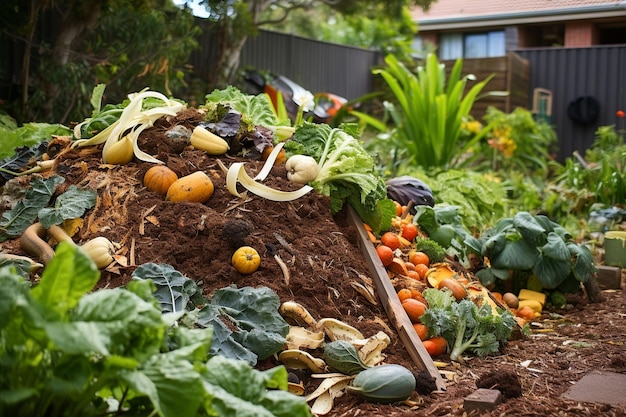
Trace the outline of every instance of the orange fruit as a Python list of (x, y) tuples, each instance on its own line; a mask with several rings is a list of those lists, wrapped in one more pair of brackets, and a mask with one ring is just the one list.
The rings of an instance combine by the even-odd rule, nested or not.
[(402, 228), (401, 235), (404, 238), (410, 241), (412, 241), (418, 236), (419, 230), (416, 225), (412, 223), (408, 223)]
[(421, 278), (418, 272), (414, 270), (408, 270), (407, 272), (407, 276), (413, 279), (417, 280), (421, 280)]
[(425, 264), (422, 263), (420, 264), (415, 265), (415, 273), (416, 271), (419, 275), (420, 279), (424, 279), (429, 269), (429, 267)]
[(405, 262), (405, 266), (408, 271), (416, 270), (415, 269), (415, 265), (413, 263), (409, 262)]
[(401, 216), (403, 212), (403, 208), (401, 204), (399, 202), (395, 201), (394, 202), (396, 212), (396, 216)]
[(424, 324), (420, 323), (414, 323), (413, 326), (416, 332), (420, 339), (421, 340), (423, 341), (427, 339), (428, 331), (427, 327)]
[(393, 261), (394, 257), (393, 250), (389, 247), (385, 245), (379, 245), (376, 249), (376, 251), (384, 267), (390, 266)]
[(396, 233), (390, 232), (386, 232), (381, 236), (381, 240), (380, 238), (382, 244), (387, 246), (393, 250), (397, 249), (401, 246), (401, 242), (399, 237)]
[(416, 265), (421, 264), (425, 264), (423, 265), (429, 266), (429, 258), (427, 254), (423, 252), (419, 251), (414, 251), (416, 252), (411, 252), (409, 256), (409, 261)]
[(407, 288), (402, 288), (404, 289), (400, 289), (397, 293), (398, 297), (401, 302), (407, 299), (412, 297), (412, 295), (411, 290)]
[(418, 323), (421, 317), (424, 313), (427, 307), (424, 303), (413, 298), (409, 298), (402, 302), (402, 306), (409, 317), (412, 323)]

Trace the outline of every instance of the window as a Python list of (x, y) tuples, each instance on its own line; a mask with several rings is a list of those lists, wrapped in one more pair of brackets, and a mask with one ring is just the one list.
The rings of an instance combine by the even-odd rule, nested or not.
[(505, 44), (505, 35), (504, 31), (490, 31), (492, 32), (470, 33), (445, 33), (440, 36), (439, 56), (442, 60), (462, 58), (478, 58), (504, 56), (506, 51)]

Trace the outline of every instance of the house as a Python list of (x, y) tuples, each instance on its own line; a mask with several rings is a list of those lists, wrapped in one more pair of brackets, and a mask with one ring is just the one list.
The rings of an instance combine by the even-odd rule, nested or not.
[[(507, 84), (516, 88), (509, 90), (512, 98), (497, 107), (504, 111), (511, 111), (513, 107), (521, 105), (538, 113), (537, 103), (543, 94), (547, 94), (547, 105), (541, 106), (556, 131), (559, 141), (558, 159), (562, 160), (576, 151), (582, 153), (592, 145), (598, 127), (608, 125), (619, 126), (620, 120), (615, 116), (626, 109), (626, 0), (436, 0), (427, 12), (417, 9), (412, 10), (412, 16), (418, 25), (418, 33), (415, 39), (415, 50), (436, 51), (441, 60), (464, 59), (464, 72), (471, 72), (478, 67), (483, 74), (496, 69), (495, 65), (505, 58), (508, 63), (503, 73)], [(528, 69), (524, 71), (520, 62), (526, 63)]]
[(523, 48), (550, 47), (586, 47), (595, 45), (626, 44), (626, 2), (619, 0), (496, 0), (436, 0), (427, 12), (417, 9), (412, 10), (412, 17), (418, 24), (417, 46), (425, 47), (431, 45), (437, 48), (440, 59), (475, 58), (502, 56), (508, 51)]

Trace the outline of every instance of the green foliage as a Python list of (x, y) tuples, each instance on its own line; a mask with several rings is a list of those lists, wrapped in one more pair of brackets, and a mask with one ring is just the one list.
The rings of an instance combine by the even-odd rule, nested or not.
[[(339, 14), (330, 6), (322, 3), (318, 7), (306, 9), (296, 9), (290, 12), (286, 18), (276, 23), (264, 25), (264, 28), (281, 32), (299, 35), (308, 38), (322, 41), (380, 50), (385, 54), (393, 54), (399, 57), (402, 61), (411, 59), (412, 50), (411, 46), (414, 36), (417, 31), (417, 25), (412, 19), (408, 10), (404, 7), (397, 16), (388, 16), (385, 9), (387, 5), (374, 3), (353, 14)], [(262, 19), (267, 21), (278, 20), (285, 13), (282, 9), (275, 7), (269, 9)]]
[(484, 285), (489, 286), (510, 278), (510, 272), (529, 272), (536, 276), (544, 289), (558, 289), (564, 292), (575, 292), (581, 282), (586, 282), (595, 271), (593, 256), (587, 247), (574, 242), (570, 233), (561, 226), (542, 215), (533, 215), (521, 210), (511, 218), (502, 218), (495, 227), (487, 230), (478, 238), (467, 235), (464, 243), (468, 248), (490, 261), (476, 275)]
[(596, 132), (596, 138), (590, 149), (586, 152), (584, 160), (586, 165), (582, 164), (577, 158), (568, 158), (561, 170), (556, 172), (555, 185), (561, 189), (572, 190), (572, 193), (579, 193), (586, 190), (593, 194), (593, 199), (584, 199), (572, 208), (579, 210), (589, 209), (591, 202), (608, 206), (623, 204), (626, 199), (626, 147), (623, 136), (617, 133), (613, 126), (600, 126)]
[(15, 149), (24, 146), (31, 147), (51, 138), (54, 135), (62, 136), (71, 134), (71, 130), (60, 124), (53, 124), (33, 122), (26, 123), (18, 127), (17, 122), (13, 118), (6, 114), (0, 114), (0, 136), (3, 138), (0, 142), (0, 158), (6, 158), (15, 154)]
[(285, 143), (285, 149), (288, 153), (304, 154), (312, 156), (318, 163), (319, 171), (317, 177), (310, 184), (316, 191), (331, 198), (331, 210), (336, 213), (343, 208), (346, 203), (350, 204), (357, 212), (363, 221), (370, 225), (376, 233), (389, 228), (391, 224), (391, 219), (395, 214), (395, 207), (392, 201), (387, 198), (385, 181), (376, 170), (372, 156), (364, 149), (358, 135), (358, 131), (354, 125), (347, 124), (334, 129), (325, 124), (304, 123), (296, 131), (293, 138)]
[(149, 280), (133, 280), (124, 288), (92, 290), (101, 275), (91, 260), (73, 245), (63, 242), (58, 245), (54, 258), (46, 267), (38, 284), (33, 288), (10, 267), (0, 268), (0, 284), (3, 296), (0, 300), (0, 314), (5, 318), (0, 324), (0, 415), (27, 416), (101, 416), (109, 413), (139, 416), (259, 416), (263, 415), (309, 417), (311, 413), (304, 399), (287, 392), (287, 370), (282, 366), (259, 372), (244, 362), (218, 356), (208, 357), (213, 333), (210, 328), (192, 329), (182, 326), (172, 326), (172, 314), (162, 314), (158, 303), (152, 294), (154, 284)]
[[(434, 54), (429, 54), (423, 66), (419, 66), (415, 74), (409, 70), (392, 55), (388, 55), (385, 59), (388, 68), (373, 71), (382, 76), (395, 98), (395, 104), (386, 104), (394, 129), (389, 133), (391, 144), (395, 151), (392, 161), (400, 161), (410, 167), (420, 167), (424, 169), (447, 169), (456, 156), (461, 155), (472, 143), (468, 143), (462, 148), (460, 143), (461, 127), (479, 94), (491, 77), (477, 83), (465, 92), (467, 81), (473, 78), (471, 75), (461, 76), (462, 60), (457, 60), (446, 80), (446, 70)], [(395, 175), (395, 167), (392, 167), (392, 175)]]
[[(195, 37), (199, 32), (192, 15), (175, 7), (172, 3), (153, 0), (143, 0), (138, 2), (126, 1), (108, 2), (100, 8), (85, 2), (55, 2), (56, 8), (66, 17), (60, 25), (65, 29), (59, 32), (60, 39), (49, 39), (30, 50), (32, 64), (27, 82), (29, 86), (29, 96), (3, 103), (3, 107), (21, 121), (32, 120), (61, 122), (81, 120), (89, 113), (89, 96), (94, 85), (100, 82), (108, 85), (107, 98), (115, 103), (124, 100), (129, 91), (139, 91), (147, 86), (171, 95), (185, 87), (185, 75), (188, 70), (184, 66), (192, 50), (198, 46)], [(10, 11), (28, 17), (30, 3), (21, 3)], [(59, 55), (60, 40), (70, 41), (68, 59)], [(42, 7), (37, 7), (34, 12), (42, 13)], [(39, 36), (34, 25), (31, 29), (35, 35)], [(25, 98), (28, 103), (20, 103)]]
[(548, 161), (552, 158), (551, 154), (556, 143), (556, 135), (552, 127), (542, 120), (536, 121), (529, 110), (519, 107), (510, 113), (506, 113), (493, 107), (489, 107), (484, 118), (485, 123), (491, 128), (485, 140), (477, 141), (471, 148), (469, 156), (464, 162), (464, 166), (483, 170), (490, 169), (496, 172), (502, 172), (504, 178), (512, 170), (523, 172), (532, 172), (534, 176), (545, 178), (548, 173)]
[(423, 294), (428, 303), (429, 307), (420, 319), (436, 336), (443, 336), (451, 348), (450, 359), (454, 361), (460, 361), (462, 355), (466, 352), (470, 352), (482, 357), (499, 351), (500, 343), (506, 342), (511, 334), (516, 322), (510, 310), (499, 309), (498, 314), (493, 314), (491, 306), (487, 303), (483, 303), (480, 307), (468, 297), (457, 302), (450, 292), (431, 289), (424, 290)]

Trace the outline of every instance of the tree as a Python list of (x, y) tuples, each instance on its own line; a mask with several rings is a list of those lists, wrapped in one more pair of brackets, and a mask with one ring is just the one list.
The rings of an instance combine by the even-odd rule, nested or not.
[(192, 15), (175, 7), (171, 0), (59, 0), (31, 1), (7, 0), (0, 5), (0, 12), (4, 29), (0, 34), (4, 53), (23, 50), (19, 77), (11, 62), (2, 63), (0, 75), (19, 84), (20, 94), (0, 98), (3, 109), (22, 121), (32, 120), (54, 122), (82, 120), (90, 114), (89, 96), (96, 83), (107, 83), (107, 96), (116, 103), (122, 101), (128, 93), (148, 87), (171, 94), (171, 89), (183, 83), (182, 69), (192, 49), (197, 46), (195, 36), (198, 32)]
[(248, 37), (256, 34), (259, 28), (280, 23), (294, 10), (309, 10), (324, 4), (339, 13), (346, 16), (361, 14), (360, 15), (380, 18), (401, 19), (403, 11), (408, 5), (413, 5), (427, 9), (434, 0), (201, 0), (201, 4), (205, 6), (209, 15), (207, 19), (214, 24), (219, 34), (219, 54), (215, 65), (217, 77), (212, 84), (219, 87), (231, 83), (239, 63), (240, 53)]

